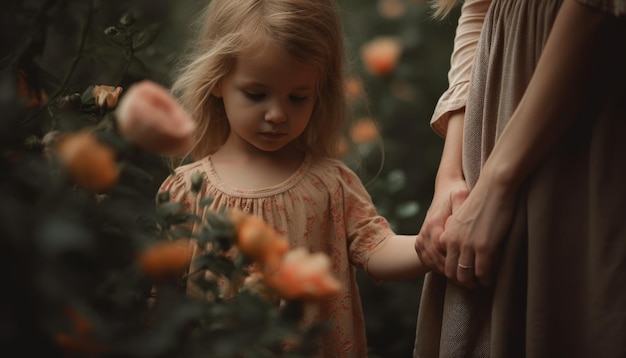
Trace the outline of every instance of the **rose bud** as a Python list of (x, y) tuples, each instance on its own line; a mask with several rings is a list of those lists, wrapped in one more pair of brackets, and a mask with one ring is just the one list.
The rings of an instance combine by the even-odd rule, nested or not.
[(105, 85), (95, 85), (92, 90), (92, 94), (98, 107), (109, 110), (113, 109), (117, 106), (119, 97), (122, 91), (122, 87), (116, 87)]

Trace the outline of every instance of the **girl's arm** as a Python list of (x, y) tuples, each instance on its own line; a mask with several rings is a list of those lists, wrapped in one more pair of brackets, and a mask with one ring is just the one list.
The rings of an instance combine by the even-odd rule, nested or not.
[(415, 236), (401, 235), (395, 235), (387, 238), (380, 245), (371, 255), (367, 264), (367, 271), (369, 275), (378, 280), (386, 281), (401, 280), (416, 278), (422, 276), (429, 271), (427, 267), (423, 265), (414, 249)]
[[(590, 75), (590, 66), (594, 56), (599, 55), (596, 45), (603, 36), (607, 36), (605, 22), (608, 15), (595, 11), (573, 0), (564, 0), (533, 76), (524, 95), (486, 162), (475, 186), (463, 204), (450, 220), (441, 239), (446, 246), (446, 257), (445, 272), (449, 278), (467, 286), (491, 283), (495, 252), (511, 223), (517, 192), (520, 185), (538, 165), (572, 123), (583, 100), (586, 91), (592, 90), (587, 85)], [(462, 269), (459, 265), (475, 265), (474, 269)]]

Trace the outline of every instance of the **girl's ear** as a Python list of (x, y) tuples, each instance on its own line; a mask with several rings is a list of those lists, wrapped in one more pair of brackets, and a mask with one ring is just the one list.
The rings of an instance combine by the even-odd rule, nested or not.
[(220, 81), (212, 88), (211, 93), (214, 96), (218, 98), (221, 98), (222, 96), (221, 81)]

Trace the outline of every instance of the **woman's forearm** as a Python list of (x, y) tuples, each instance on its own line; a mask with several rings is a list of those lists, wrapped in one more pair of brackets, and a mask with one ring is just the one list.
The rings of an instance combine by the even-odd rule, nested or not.
[(517, 187), (530, 173), (554, 146), (561, 136), (571, 125), (584, 100), (585, 93), (593, 90), (587, 85), (591, 76), (590, 65), (598, 52), (595, 45), (602, 36), (609, 36), (604, 33), (607, 15), (593, 10), (573, 0), (564, 0), (535, 71), (525, 93), (513, 115), (501, 134), (480, 175), (490, 175), (494, 183), (513, 188)]
[(462, 166), (463, 126), (465, 110), (461, 109), (450, 114), (443, 150), (437, 174), (436, 186), (448, 180), (461, 180), (464, 178)]

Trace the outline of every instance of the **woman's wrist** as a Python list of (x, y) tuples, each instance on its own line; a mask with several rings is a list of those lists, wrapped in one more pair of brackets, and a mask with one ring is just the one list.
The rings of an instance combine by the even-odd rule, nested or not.
[(524, 179), (524, 176), (519, 172), (522, 170), (517, 170), (511, 161), (498, 160), (493, 157), (486, 162), (481, 171), (479, 179), (488, 182), (490, 187), (494, 189), (500, 189), (503, 191), (516, 191), (519, 187)]
[(462, 166), (462, 142), (463, 134), (464, 108), (459, 110), (455, 111), (450, 114), (444, 147), (440, 164), (436, 177), (435, 186), (444, 185), (450, 182), (464, 181), (464, 176)]
[(462, 170), (455, 168), (440, 168), (436, 176), (435, 181), (435, 187), (446, 186), (451, 184), (460, 182), (465, 180)]

